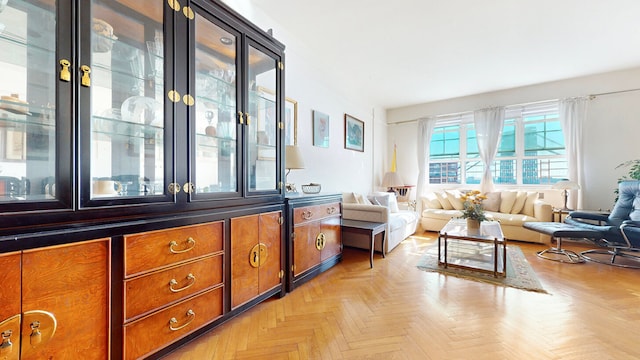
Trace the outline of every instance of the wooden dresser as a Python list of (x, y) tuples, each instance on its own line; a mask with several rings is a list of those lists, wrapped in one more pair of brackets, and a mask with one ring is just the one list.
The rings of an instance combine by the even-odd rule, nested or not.
[(223, 238), (223, 221), (208, 223), (129, 235), (124, 235), (124, 267), (125, 271), (123, 284), (124, 312), (123, 350), (125, 359), (136, 359), (152, 353), (185, 336), (222, 316), (223, 312), (223, 290), (224, 284), (223, 267), (224, 259)]
[(342, 258), (341, 223), (341, 194), (319, 194), (317, 195), (287, 196), (288, 257), (288, 291), (292, 291), (296, 287), (325, 271), (339, 262)]

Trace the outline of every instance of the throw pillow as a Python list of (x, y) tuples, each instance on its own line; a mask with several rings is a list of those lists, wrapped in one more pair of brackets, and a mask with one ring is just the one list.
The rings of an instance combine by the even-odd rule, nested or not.
[(389, 211), (392, 213), (397, 213), (400, 211), (398, 206), (397, 199), (395, 195), (396, 194), (392, 194), (388, 196), (389, 204)]
[(488, 198), (483, 201), (483, 208), (487, 211), (498, 212), (500, 211), (501, 199), (501, 193), (499, 192), (489, 192), (484, 195)]
[(354, 195), (354, 193), (343, 193), (342, 195), (343, 203), (349, 204), (353, 204), (357, 203), (357, 201)]
[(447, 193), (447, 198), (449, 201), (454, 210), (463, 210), (464, 208), (463, 202), (461, 198), (462, 194), (459, 190), (445, 190), (446, 195)]
[(361, 194), (359, 194), (353, 193), (353, 194), (358, 204), (363, 204), (370, 205), (372, 204), (366, 197)]
[(423, 209), (442, 209), (442, 207), (435, 194), (436, 193), (429, 193), (422, 198), (423, 202)]
[(516, 194), (516, 199), (514, 203), (510, 212), (510, 213), (515, 214), (519, 214), (522, 210), (525, 204), (525, 203), (527, 196), (527, 192), (523, 191), (518, 191)]
[(500, 210), (499, 212), (507, 214), (509, 214), (515, 202), (517, 194), (517, 192), (509, 191), (502, 191), (501, 194), (501, 199)]
[(446, 210), (451, 210), (454, 208), (453, 207), (447, 198), (447, 194), (444, 192), (436, 192), (435, 194), (443, 209)]
[(522, 214), (523, 214), (534, 217), (534, 204), (535, 202), (538, 198), (538, 192), (528, 192), (524, 207), (523, 206)]

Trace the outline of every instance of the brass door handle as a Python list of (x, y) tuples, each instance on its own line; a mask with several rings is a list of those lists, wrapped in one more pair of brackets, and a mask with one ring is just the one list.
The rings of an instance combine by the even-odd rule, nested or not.
[(37, 349), (47, 344), (53, 337), (57, 329), (57, 321), (54, 315), (50, 312), (39, 310), (34, 310), (30, 311), (24, 312), (23, 317), (21, 335), (21, 358), (29, 358), (33, 357), (33, 352)]
[(243, 113), (240, 111), (238, 111), (239, 119), (239, 121), (241, 125), (244, 124), (244, 113)]
[(189, 320), (182, 325), (176, 326), (173, 325), (178, 323), (177, 319), (175, 317), (171, 317), (169, 326), (170, 330), (175, 331), (179, 330), (189, 325), (195, 318), (195, 313), (193, 310), (189, 309), (186, 314), (189, 318)]
[(189, 282), (188, 284), (180, 288), (174, 288), (174, 286), (178, 285), (178, 283), (176, 279), (171, 279), (169, 283), (169, 287), (171, 292), (176, 293), (187, 289), (195, 284), (196, 279), (194, 275), (190, 273), (189, 273), (186, 278)]
[(171, 241), (169, 244), (169, 248), (170, 252), (174, 254), (178, 254), (185, 253), (191, 250), (195, 247), (196, 241), (191, 237), (189, 237), (186, 242), (191, 246), (184, 248), (186, 249), (178, 250), (174, 248), (178, 246), (178, 243), (175, 241)]
[(71, 74), (69, 69), (71, 64), (69, 60), (65, 59), (60, 59), (59, 64), (63, 67), (60, 71), (59, 77), (61, 81), (63, 81), (67, 82), (71, 81)]
[(81, 72), (82, 70), (81, 84), (82, 86), (89, 87), (91, 86), (91, 79), (89, 74), (91, 73), (91, 69), (90, 67), (86, 65), (82, 65), (80, 68)]
[(326, 238), (325, 234), (321, 232), (317, 235), (315, 245), (316, 249), (320, 251), (323, 250), (326, 244)]

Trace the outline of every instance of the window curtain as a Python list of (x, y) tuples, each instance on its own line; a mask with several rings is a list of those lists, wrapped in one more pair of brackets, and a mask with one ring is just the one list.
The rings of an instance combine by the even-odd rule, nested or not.
[[(559, 105), (559, 116), (564, 135), (566, 156), (568, 164), (568, 175), (569, 179), (578, 183), (581, 188), (583, 187), (583, 162), (582, 139), (582, 126), (586, 119), (587, 113), (587, 99), (583, 97), (579, 98), (573, 98), (560, 100)], [(569, 190), (568, 207), (574, 209), (582, 209), (582, 192), (577, 190)]]
[(429, 161), (430, 140), (436, 123), (436, 117), (428, 117), (430, 118), (418, 119), (417, 153), (419, 173), (416, 189), (416, 209), (420, 214), (422, 210), (422, 201), (420, 201), (427, 184), (427, 177), (429, 169), (428, 163)]
[(491, 170), (491, 166), (497, 153), (498, 147), (502, 133), (505, 115), (505, 107), (493, 107), (474, 111), (474, 122), (476, 133), (478, 148), (480, 157), (484, 165), (483, 177), (481, 181), (480, 191), (485, 192), (493, 191), (494, 187)]

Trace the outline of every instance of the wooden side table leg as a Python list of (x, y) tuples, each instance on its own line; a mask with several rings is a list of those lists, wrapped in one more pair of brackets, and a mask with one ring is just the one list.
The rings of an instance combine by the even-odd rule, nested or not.
[(382, 257), (385, 258), (385, 248), (386, 234), (386, 230), (383, 230), (382, 232), (381, 247)]
[(370, 268), (373, 268), (373, 260), (375, 244), (375, 236), (372, 230), (370, 237), (371, 237), (370, 248)]

